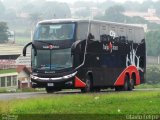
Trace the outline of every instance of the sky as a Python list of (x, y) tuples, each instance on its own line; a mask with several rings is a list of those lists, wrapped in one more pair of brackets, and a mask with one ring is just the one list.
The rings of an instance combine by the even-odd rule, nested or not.
[[(48, 0), (50, 1), (54, 1), (67, 2), (72, 3), (78, 1), (92, 1), (99, 2), (108, 1), (106, 0)], [(141, 3), (146, 0), (112, 0), (116, 2), (121, 2), (122, 3), (126, 1), (136, 1)], [(156, 0), (151, 0), (154, 1), (158, 1)]]

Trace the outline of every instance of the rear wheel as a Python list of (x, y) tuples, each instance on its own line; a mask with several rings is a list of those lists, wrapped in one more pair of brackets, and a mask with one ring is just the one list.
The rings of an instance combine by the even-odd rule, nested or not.
[(129, 76), (127, 75), (125, 75), (124, 80), (124, 85), (122, 86), (117, 86), (115, 87), (115, 91), (128, 91), (129, 89)]
[(129, 89), (130, 81), (129, 83), (130, 80), (128, 75), (125, 75), (123, 88), (123, 91), (128, 91)]
[(102, 90), (99, 88), (94, 88), (93, 91), (96, 92), (100, 92)]
[(82, 91), (84, 93), (93, 91), (93, 87), (92, 80), (91, 76), (87, 76), (86, 79), (86, 87), (81, 89), (81, 93)]
[(133, 90), (134, 86), (134, 80), (132, 78), (129, 83), (128, 90), (131, 91)]

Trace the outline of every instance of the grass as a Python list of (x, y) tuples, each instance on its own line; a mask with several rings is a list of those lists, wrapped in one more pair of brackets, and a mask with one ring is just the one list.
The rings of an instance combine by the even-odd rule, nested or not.
[(0, 93), (7, 93), (8, 92), (6, 88), (0, 88)]
[(145, 89), (145, 88), (149, 89), (150, 88), (155, 89), (160, 88), (160, 84), (150, 84), (144, 83), (146, 84), (141, 84), (135, 87), (137, 89)]
[(160, 114), (160, 110), (159, 112), (160, 106), (160, 91), (135, 91), (131, 92), (115, 92), (99, 94), (99, 93), (85, 94), (81, 94), (59, 95), (52, 95), (52, 94), (45, 96), (33, 98), (25, 99), (20, 99), (4, 101), (0, 101), (0, 113), (18, 114), (23, 115), (30, 114), (34, 115), (39, 114), (45, 115), (47, 114), (70, 115), (70, 114), (74, 115), (78, 114), (99, 115), (111, 115), (142, 114)]
[(16, 69), (7, 69), (3, 70), (0, 70), (0, 74), (12, 73), (16, 72)]
[(30, 88), (24, 88), (22, 89), (12, 88), (8, 87), (10, 88), (0, 88), (0, 93), (11, 93), (15, 92), (13, 93), (17, 92), (15, 93), (28, 92), (44, 92), (45, 90), (41, 88), (41, 89), (36, 88), (38, 89)]

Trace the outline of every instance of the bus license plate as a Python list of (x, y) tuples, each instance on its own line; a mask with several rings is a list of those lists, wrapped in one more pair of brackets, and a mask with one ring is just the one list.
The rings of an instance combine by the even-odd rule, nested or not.
[(48, 83), (47, 86), (50, 86), (48, 87), (53, 86), (54, 86), (54, 83)]

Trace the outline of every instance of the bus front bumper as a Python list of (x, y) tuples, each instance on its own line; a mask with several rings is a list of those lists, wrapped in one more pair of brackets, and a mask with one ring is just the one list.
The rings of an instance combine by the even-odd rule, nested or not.
[(32, 87), (35, 88), (43, 88), (48, 87), (63, 88), (61, 89), (66, 88), (82, 88), (86, 86), (86, 84), (77, 77), (76, 78), (77, 71), (71, 74), (60, 77), (52, 78), (44, 78), (32, 75), (31, 74)]

